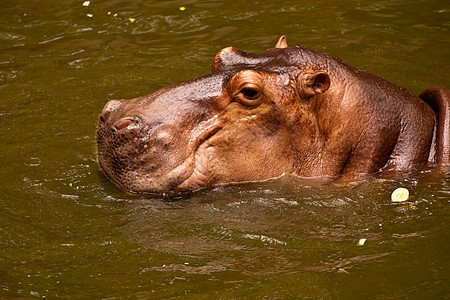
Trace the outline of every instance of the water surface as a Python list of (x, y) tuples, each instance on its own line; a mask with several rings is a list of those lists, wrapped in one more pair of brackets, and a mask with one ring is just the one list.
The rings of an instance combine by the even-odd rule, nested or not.
[[(437, 84), (449, 87), (450, 7), (446, 1), (317, 1), (305, 3), (284, 0), (251, 2), (237, 1), (91, 1), (89, 6), (83, 6), (83, 1), (49, 1), (9, 1), (0, 8), (0, 165), (0, 297), (5, 298), (231, 298), (412, 299), (449, 298), (450, 233), (450, 174), (440, 176), (431, 171), (398, 180), (372, 180), (346, 186), (317, 184), (288, 178), (264, 183), (232, 186), (199, 192), (187, 198), (175, 200), (128, 195), (114, 187), (100, 172), (95, 158), (95, 131), (98, 115), (107, 100), (142, 96), (166, 85), (208, 74), (215, 53), (230, 45), (244, 50), (262, 51), (273, 46), (281, 34), (287, 34), (289, 44), (303, 44), (329, 53), (418, 93), (428, 86)], [(390, 193), (401, 185), (411, 191), (411, 201), (401, 205), (390, 204)], [(363, 246), (356, 245), (363, 237), (366, 241)]]

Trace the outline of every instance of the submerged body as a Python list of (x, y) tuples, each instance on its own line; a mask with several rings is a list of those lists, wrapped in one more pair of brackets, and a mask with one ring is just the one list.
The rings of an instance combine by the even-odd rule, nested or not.
[(147, 96), (126, 100), (112, 100), (106, 104), (101, 114), (97, 133), (98, 161), (106, 176), (119, 187), (133, 193), (160, 193), (193, 191), (222, 184), (264, 180), (288, 174), (304, 177), (336, 177), (353, 178), (368, 174), (389, 174), (416, 170), (428, 164), (442, 166), (450, 166), (450, 91), (442, 87), (431, 87), (418, 97), (404, 89), (367, 72), (350, 66), (337, 58), (303, 46), (288, 47), (284, 36), (274, 48), (261, 53), (249, 53), (229, 47), (219, 52), (214, 59), (211, 75), (169, 86)]

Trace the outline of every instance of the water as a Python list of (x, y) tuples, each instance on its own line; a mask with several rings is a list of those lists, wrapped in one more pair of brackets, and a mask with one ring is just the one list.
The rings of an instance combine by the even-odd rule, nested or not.
[[(345, 186), (323, 185), (288, 178), (264, 183), (232, 186), (203, 191), (184, 199), (168, 199), (128, 195), (117, 189), (103, 177), (95, 161), (95, 129), (98, 115), (107, 100), (141, 96), (172, 83), (208, 74), (214, 56), (221, 48), (232, 45), (244, 50), (262, 51), (273, 46), (281, 34), (287, 34), (289, 44), (303, 44), (332, 54), (418, 93), (426, 87), (437, 84), (449, 87), (450, 7), (446, 1), (318, 1), (306, 3), (285, 0), (249, 2), (231, 1), (92, 1), (86, 8), (81, 1), (48, 1), (4, 1), (0, 10), (0, 144), (0, 297), (5, 298), (270, 298), (358, 299), (365, 298), (418, 299), (449, 298), (450, 236), (450, 174), (443, 176), (427, 171), (410, 178), (395, 180), (373, 180)], [(390, 204), (390, 193), (401, 185), (411, 191), (411, 201), (406, 204)], [(363, 246), (356, 245), (363, 237), (366, 241)]]

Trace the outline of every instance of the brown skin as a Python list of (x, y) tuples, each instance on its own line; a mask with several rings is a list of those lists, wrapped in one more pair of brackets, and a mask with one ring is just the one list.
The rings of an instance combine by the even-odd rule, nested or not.
[(427, 103), (408, 91), (367, 72), (352, 67), (338, 59), (304, 46), (288, 47), (284, 35), (274, 48), (261, 53), (244, 52), (230, 47), (219, 52), (214, 60), (211, 75), (169, 86), (147, 96), (128, 100), (112, 100), (106, 104), (101, 115), (97, 133), (98, 161), (106, 176), (119, 187), (133, 193), (157, 193), (193, 191), (208, 187), (237, 182), (260, 181), (288, 174), (305, 177), (325, 177), (354, 179), (362, 175), (373, 174), (389, 175), (416, 170), (428, 164), (446, 166), (450, 164), (450, 92), (444, 87), (431, 87), (422, 95)]

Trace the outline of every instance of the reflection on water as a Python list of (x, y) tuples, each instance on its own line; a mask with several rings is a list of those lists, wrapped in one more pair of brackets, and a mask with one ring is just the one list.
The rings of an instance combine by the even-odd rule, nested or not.
[[(286, 34), (290, 44), (303, 44), (332, 54), (419, 93), (427, 86), (436, 84), (448, 86), (449, 8), (443, 1), (317, 2), (301, 3), (286, 0), (250, 2), (236, 1), (188, 1), (182, 4), (187, 9), (181, 12), (177, 1), (134, 1), (118, 0), (99, 2), (91, 0), (87, 7), (81, 1), (4, 2), (0, 14), (0, 142), (3, 147), (0, 153), (0, 296), (26, 298), (164, 298), (189, 296), (195, 298), (368, 298), (445, 298), (450, 292), (447, 282), (450, 258), (449, 227), (450, 174), (439, 176), (430, 171), (394, 181), (374, 179), (346, 185), (287, 178), (268, 182), (228, 186), (199, 192), (180, 199), (126, 195), (105, 179), (95, 161), (95, 128), (99, 112), (107, 100), (142, 96), (166, 85), (207, 74), (216, 52), (231, 44), (244, 50), (259, 51), (272, 47), (281, 34)], [(407, 187), (412, 195), (410, 201), (402, 204), (390, 204), (390, 193), (399, 186)], [(363, 246), (357, 246), (360, 239), (367, 239)]]

